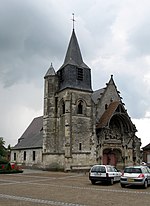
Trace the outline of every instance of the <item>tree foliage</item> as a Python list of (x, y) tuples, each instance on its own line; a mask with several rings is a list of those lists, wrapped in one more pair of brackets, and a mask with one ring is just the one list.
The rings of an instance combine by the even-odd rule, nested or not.
[(1, 160), (5, 158), (6, 157), (6, 153), (7, 153), (6, 149), (4, 145), (5, 145), (5, 140), (4, 142), (3, 137), (0, 137), (0, 158)]

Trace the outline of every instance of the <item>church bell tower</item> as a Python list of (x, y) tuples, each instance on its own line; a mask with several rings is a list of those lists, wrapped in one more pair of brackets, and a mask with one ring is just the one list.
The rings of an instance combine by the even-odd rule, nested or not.
[(74, 27), (72, 33), (70, 40), (63, 65), (61, 66), (59, 70), (55, 73), (53, 69), (45, 76), (45, 93), (44, 108), (43, 137), (43, 149), (44, 153), (43, 156), (45, 167), (49, 168), (53, 165), (57, 165), (58, 167), (62, 168), (67, 171), (79, 166), (86, 167), (91, 165), (96, 161), (95, 144), (96, 135), (95, 132), (95, 125), (93, 109), (93, 104), (91, 96), (92, 92), (91, 83), (91, 69), (84, 63), (76, 36)]
[(59, 78), (59, 91), (64, 90), (62, 89), (70, 88), (82, 90), (87, 91), (92, 91), (91, 86), (91, 71), (90, 69), (83, 61), (78, 43), (75, 33), (74, 29), (73, 29), (69, 45), (67, 51), (65, 59), (63, 64), (57, 73)]

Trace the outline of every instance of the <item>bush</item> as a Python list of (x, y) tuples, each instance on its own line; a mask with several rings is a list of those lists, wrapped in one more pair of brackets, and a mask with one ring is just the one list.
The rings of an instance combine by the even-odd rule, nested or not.
[(14, 173), (22, 173), (23, 171), (16, 163), (12, 163), (10, 164), (9, 162), (5, 161), (0, 161), (0, 171), (1, 175), (3, 172), (3, 174)]
[(11, 170), (11, 166), (9, 162), (0, 162), (0, 170)]

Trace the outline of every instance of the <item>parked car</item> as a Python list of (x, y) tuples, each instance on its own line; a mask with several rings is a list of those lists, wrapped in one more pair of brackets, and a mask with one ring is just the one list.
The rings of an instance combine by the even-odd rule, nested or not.
[(120, 183), (123, 188), (128, 185), (140, 185), (144, 187), (145, 188), (147, 188), (150, 183), (150, 170), (147, 166), (143, 166), (139, 165), (141, 166), (131, 166), (125, 167), (125, 168), (120, 179)]
[(104, 182), (108, 183), (112, 185), (114, 182), (118, 181), (118, 182), (120, 181), (121, 173), (121, 172), (117, 170), (114, 166), (108, 165), (94, 165), (90, 170), (89, 175), (89, 179), (93, 185), (94, 184), (97, 182)]

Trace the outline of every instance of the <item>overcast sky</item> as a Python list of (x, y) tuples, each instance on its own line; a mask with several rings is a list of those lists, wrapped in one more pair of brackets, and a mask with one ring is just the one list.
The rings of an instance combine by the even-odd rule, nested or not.
[(0, 137), (4, 138), (6, 145), (10, 144), (14, 146), (19, 138), (34, 118), (43, 115), (43, 103), (44, 77), (52, 61), (55, 70), (57, 71), (63, 63), (66, 52), (72, 31), (72, 13), (75, 13), (75, 30), (78, 40), (84, 61), (91, 69), (93, 90), (105, 87), (112, 73), (117, 87), (120, 92), (129, 114), (138, 131), (136, 135), (142, 140), (142, 147), (150, 143), (150, 40), (150, 0), (65, 0), (0, 0)]

